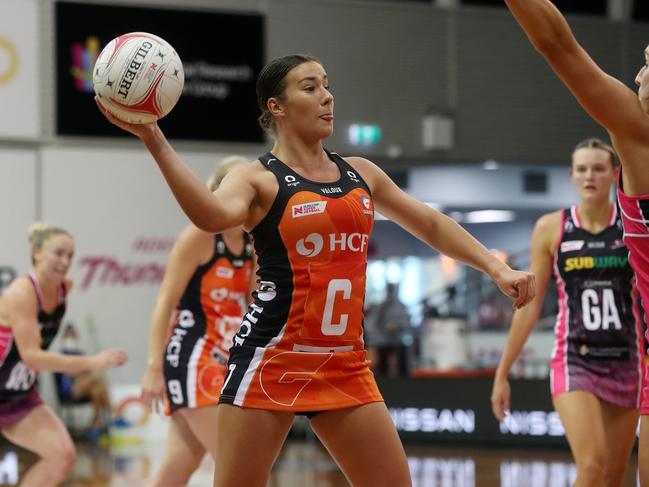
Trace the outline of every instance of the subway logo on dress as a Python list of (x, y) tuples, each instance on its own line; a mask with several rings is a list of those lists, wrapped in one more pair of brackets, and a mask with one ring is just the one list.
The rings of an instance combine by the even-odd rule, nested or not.
[(625, 268), (628, 264), (628, 257), (612, 255), (610, 256), (600, 256), (594, 257), (590, 256), (574, 257), (566, 259), (564, 269), (565, 273), (576, 270), (589, 269), (618, 268)]

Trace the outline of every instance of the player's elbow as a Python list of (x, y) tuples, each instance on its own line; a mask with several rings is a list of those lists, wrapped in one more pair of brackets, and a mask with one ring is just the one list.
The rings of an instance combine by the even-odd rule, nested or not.
[(216, 220), (210, 219), (201, 218), (199, 219), (193, 219), (192, 221), (199, 229), (208, 233), (220, 233), (223, 229), (221, 224), (220, 226)]
[(200, 229), (208, 233), (220, 233), (228, 229), (242, 225), (245, 219), (246, 212), (240, 210), (233, 204), (224, 203), (219, 207), (218, 211), (199, 213), (192, 218), (192, 222)]
[(546, 58), (550, 59), (556, 57), (562, 50), (562, 46), (558, 39), (551, 36), (543, 35), (545, 36), (539, 36), (533, 39), (532, 40), (533, 45), (536, 50), (542, 55)]
[(219, 217), (215, 217), (210, 213), (201, 213), (194, 215), (192, 215), (191, 220), (193, 224), (201, 230), (208, 233), (219, 233), (230, 227), (227, 226), (229, 219), (226, 215), (219, 215)]
[(544, 35), (534, 39), (533, 40), (533, 44), (536, 50), (546, 59), (551, 63), (557, 62), (566, 59), (574, 54), (578, 46), (573, 36), (551, 35)]

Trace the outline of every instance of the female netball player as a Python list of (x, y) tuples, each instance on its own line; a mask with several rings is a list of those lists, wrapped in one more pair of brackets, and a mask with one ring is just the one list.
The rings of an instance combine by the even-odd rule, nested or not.
[[(161, 467), (150, 486), (154, 487), (186, 485), (207, 451), (214, 457), (216, 438), (213, 431), (218, 401), (225, 374), (230, 347), (248, 304), (253, 273), (253, 254), (251, 241), (239, 226), (218, 234), (206, 233), (191, 225), (185, 229), (176, 242), (170, 256), (152, 318), (147, 369), (142, 382), (142, 398), (146, 406), (154, 410), (164, 401), (171, 419), (166, 451)], [(240, 157), (233, 156), (223, 160), (208, 183), (208, 188), (214, 192), (229, 169), (249, 162)]]
[(126, 351), (110, 350), (90, 356), (76, 356), (53, 353), (47, 350), (56, 335), (66, 308), (66, 296), (70, 288), (70, 282), (66, 277), (74, 252), (74, 242), (70, 233), (64, 229), (37, 222), (30, 227), (28, 239), (32, 247), (33, 272), (26, 276), (18, 277), (0, 295), (0, 431), (10, 441), (36, 454), (40, 458), (25, 474), (20, 486), (59, 486), (75, 463), (75, 447), (63, 423), (41, 399), (37, 387), (38, 372), (44, 370), (71, 373), (112, 368), (124, 364), (127, 359)]
[[(644, 54), (643, 65), (635, 79), (639, 88), (637, 94), (616, 79), (603, 72), (576, 40), (567, 22), (557, 8), (548, 0), (505, 0), (508, 6), (536, 49), (540, 52), (586, 111), (609, 132), (612, 143), (621, 161), (621, 169), (617, 187), (624, 229), (624, 240), (630, 252), (630, 263), (635, 272), (644, 310), (649, 302), (649, 231), (646, 226), (649, 219), (649, 172), (646, 165), (649, 160), (649, 84), (649, 45)], [(643, 487), (649, 486), (649, 418), (649, 387), (645, 382), (642, 395), (639, 458), (640, 479)]]
[(555, 328), (555, 342), (551, 362), (551, 392), (554, 406), (561, 418), (577, 467), (577, 485), (592, 486), (604, 485), (615, 486), (622, 485), (637, 426), (643, 365), (643, 328), (638, 307), (634, 275), (627, 258), (628, 250), (623, 243), (622, 221), (615, 204), (609, 201), (610, 190), (616, 179), (615, 155), (611, 146), (597, 139), (589, 139), (578, 144), (572, 155), (571, 177), (579, 195), (578, 205), (541, 216), (532, 235), (530, 269), (536, 275), (538, 291), (530, 305), (515, 312), (506, 346), (496, 373), (491, 400), (494, 414), (502, 422), (510, 406), (509, 372), (534, 326), (539, 320), (546, 287), (553, 272), (557, 283), (559, 311)]
[(231, 171), (214, 194), (210, 193), (173, 150), (156, 124), (134, 125), (120, 121), (102, 109), (111, 122), (141, 138), (157, 162), (184, 211), (197, 226), (212, 233), (240, 225), (251, 232), (259, 264), (260, 283), (233, 343), (218, 413), (215, 486), (265, 486), (270, 471), (297, 413), (311, 417), (311, 425), (353, 486), (411, 486), (406, 456), (390, 416), (377, 387), (363, 348), (362, 327), (367, 249), (375, 209), (436, 249), (477, 268), (491, 276), (503, 292), (514, 299), (517, 308), (527, 304), (534, 296), (534, 279), (531, 274), (511, 270), (455, 222), (405, 193), (369, 160), (358, 157), (344, 158), (323, 148), (321, 141), (332, 134), (334, 102), (325, 68), (313, 57), (293, 55), (271, 61), (258, 76), (257, 88), (261, 125), (275, 135), (274, 148), (251, 166)]

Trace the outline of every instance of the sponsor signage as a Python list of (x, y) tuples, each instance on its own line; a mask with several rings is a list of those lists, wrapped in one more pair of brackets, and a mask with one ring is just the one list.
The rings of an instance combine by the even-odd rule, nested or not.
[(13, 451), (6, 451), (0, 459), (0, 485), (17, 485), (19, 478), (19, 462), (17, 453)]
[[(168, 137), (181, 139), (260, 143), (264, 141), (263, 134), (257, 123), (258, 111), (255, 92), (255, 80), (263, 64), (264, 48), (264, 18), (257, 14), (237, 14), (208, 11), (162, 9), (67, 2), (56, 2), (57, 132), (62, 135), (113, 136), (131, 136), (107, 122), (99, 112), (93, 100), (92, 72), (95, 61), (104, 46), (114, 38), (127, 32), (144, 31), (158, 35), (170, 43), (182, 58), (185, 75), (183, 94), (171, 114), (159, 122)], [(187, 26), (191, 26), (191, 35), (188, 35)]]
[(404, 442), (437, 441), (472, 444), (480, 443), (510, 445), (567, 446), (561, 421), (551, 405), (549, 379), (511, 380), (512, 394), (512, 411), (502, 423), (498, 422), (492, 414), (490, 401), (492, 378), (478, 378), (446, 377), (440, 378), (376, 379), (398, 431)]

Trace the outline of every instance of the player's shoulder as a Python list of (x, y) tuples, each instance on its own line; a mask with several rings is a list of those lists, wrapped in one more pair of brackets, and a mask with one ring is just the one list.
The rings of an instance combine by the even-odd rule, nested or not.
[(214, 238), (214, 234), (205, 231), (200, 229), (191, 223), (181, 231), (175, 243), (175, 247), (181, 249), (187, 248), (188, 249), (196, 248), (196, 246), (211, 243)]
[(37, 304), (37, 299), (32, 282), (28, 276), (19, 276), (7, 287), (2, 292), (0, 298), (5, 304), (28, 305), (33, 305)]
[(234, 176), (238, 178), (244, 179), (250, 182), (256, 182), (263, 181), (267, 179), (276, 179), (270, 167), (266, 167), (260, 159), (256, 159), (246, 164), (241, 164), (232, 170)]
[(537, 221), (534, 228), (533, 239), (546, 245), (552, 249), (560, 235), (563, 216), (563, 210), (558, 210), (542, 215)]
[(353, 170), (359, 174), (370, 188), (372, 192), (379, 186), (381, 182), (385, 182), (390, 178), (372, 161), (366, 158), (358, 156), (347, 156), (341, 157), (344, 161), (351, 166)]
[(359, 171), (363, 170), (374, 171), (378, 169), (378, 166), (370, 160), (366, 158), (358, 156), (344, 156), (346, 157), (341, 156), (342, 159), (355, 169), (359, 170)]
[(563, 218), (563, 210), (558, 210), (546, 213), (539, 217), (536, 223), (536, 228), (542, 230), (550, 230), (559, 228)]

